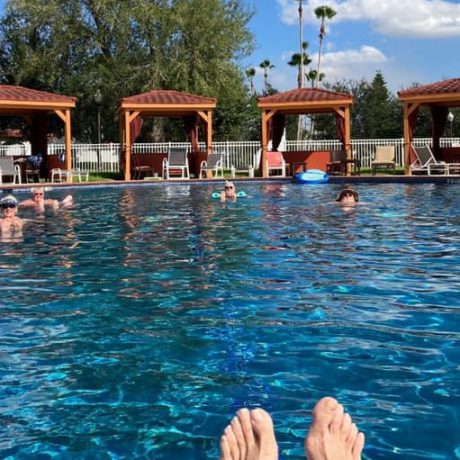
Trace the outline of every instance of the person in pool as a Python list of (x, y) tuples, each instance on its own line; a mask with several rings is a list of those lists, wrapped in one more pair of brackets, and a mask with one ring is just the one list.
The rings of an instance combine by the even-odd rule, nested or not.
[(336, 201), (339, 204), (343, 206), (350, 207), (356, 205), (359, 201), (359, 196), (357, 192), (349, 188), (348, 188), (341, 190), (337, 196)]
[(32, 189), (32, 198), (23, 201), (19, 203), (20, 206), (29, 207), (34, 207), (38, 211), (43, 212), (47, 206), (52, 208), (54, 210), (61, 208), (65, 208), (71, 206), (73, 202), (73, 198), (72, 195), (68, 195), (61, 201), (54, 199), (45, 199), (45, 189), (41, 187), (37, 187)]
[(0, 197), (0, 207), (1, 211), (0, 226), (1, 235), (2, 239), (16, 239), (22, 237), (22, 232), (24, 221), (17, 216), (18, 202), (16, 198), (12, 194), (8, 194)]
[[(307, 460), (360, 460), (365, 440), (364, 434), (358, 431), (349, 414), (345, 413), (343, 406), (336, 400), (330, 397), (324, 397), (317, 402), (313, 410), (313, 421), (305, 441), (305, 451)], [(251, 410), (244, 408), (239, 410), (231, 422), (225, 429), (220, 441), (220, 460), (278, 460), (278, 448), (273, 426), (273, 422), (269, 414), (261, 408)]]
[(220, 197), (221, 201), (228, 201), (226, 200), (232, 201), (236, 201), (237, 197), (236, 190), (234, 183), (230, 181), (226, 181), (224, 191), (221, 192)]

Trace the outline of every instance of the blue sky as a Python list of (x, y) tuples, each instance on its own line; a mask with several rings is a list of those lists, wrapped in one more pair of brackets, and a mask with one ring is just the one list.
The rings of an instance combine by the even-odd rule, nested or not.
[[(303, 21), (304, 40), (310, 43), (309, 52), (316, 68), (319, 22), (312, 12), (317, 6), (328, 5), (338, 13), (327, 25), (321, 69), (326, 75), (326, 81), (372, 79), (376, 70), (381, 70), (391, 91), (395, 92), (409, 86), (415, 82), (423, 84), (449, 78), (460, 77), (460, 0), (303, 0)], [(256, 69), (255, 85), (260, 90), (263, 83), (262, 70), (258, 65), (266, 58), (275, 66), (270, 72), (269, 81), (276, 89), (283, 91), (296, 87), (296, 71), (287, 64), (292, 54), (299, 50), (298, 0), (245, 0), (248, 6), (253, 7), (255, 11), (250, 27), (256, 38), (256, 48), (253, 54), (242, 62), (245, 67)], [(0, 0), (0, 11), (4, 8), (5, 0)]]

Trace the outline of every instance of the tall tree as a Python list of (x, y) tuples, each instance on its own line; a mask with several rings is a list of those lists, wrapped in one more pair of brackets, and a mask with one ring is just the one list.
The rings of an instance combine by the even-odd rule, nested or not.
[(253, 80), (256, 74), (256, 70), (253, 68), (248, 68), (245, 73), (247, 75), (245, 76), (249, 78), (250, 86), (250, 93), (252, 94), (256, 93), (254, 91), (254, 82)]
[(260, 67), (263, 69), (264, 75), (264, 93), (268, 95), (269, 90), (268, 75), (268, 71), (275, 67), (274, 66), (267, 58), (260, 63)]
[[(318, 60), (317, 69), (317, 76), (321, 75), (320, 74), (320, 66), (322, 54), (322, 47), (324, 38), (326, 34), (325, 27), (325, 19), (331, 20), (337, 13), (330, 7), (326, 5), (315, 8), (314, 12), (316, 16), (322, 22), (320, 23), (319, 42)], [(318, 80), (316, 80), (316, 84), (313, 86), (317, 86)]]
[(295, 53), (291, 56), (291, 60), (287, 64), (293, 67), (297, 67), (298, 71), (297, 76), (298, 89), (302, 87), (302, 74), (304, 67), (311, 63), (311, 60), (308, 55), (307, 51), (309, 44), (308, 42), (302, 42), (302, 53)]
[(377, 71), (368, 89), (363, 106), (363, 120), (364, 130), (369, 138), (384, 138), (397, 137), (403, 123), (399, 122), (395, 127), (394, 119), (396, 108), (400, 105), (395, 99), (388, 89), (386, 82), (381, 71)]

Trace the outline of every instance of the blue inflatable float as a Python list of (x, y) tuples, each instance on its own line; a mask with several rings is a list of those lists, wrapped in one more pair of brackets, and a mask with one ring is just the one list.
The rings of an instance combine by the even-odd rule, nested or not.
[(295, 174), (294, 178), (296, 182), (304, 184), (318, 184), (327, 182), (329, 179), (329, 175), (322, 170), (314, 169), (310, 169), (310, 170), (303, 172)]

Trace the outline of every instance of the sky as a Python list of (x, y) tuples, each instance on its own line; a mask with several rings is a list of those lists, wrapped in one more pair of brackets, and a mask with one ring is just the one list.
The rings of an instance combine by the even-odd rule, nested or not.
[[(371, 81), (377, 70), (382, 72), (390, 90), (395, 93), (416, 83), (425, 84), (445, 79), (460, 77), (460, 0), (302, 0), (303, 10), (303, 39), (309, 42), (308, 52), (313, 61), (311, 65), (315, 69), (317, 64), (319, 21), (312, 12), (317, 6), (328, 5), (336, 11), (336, 16), (327, 23), (320, 71), (325, 73), (325, 81), (329, 83), (345, 80), (362, 80)], [(254, 35), (256, 44), (255, 51), (241, 62), (244, 68), (256, 68), (255, 86), (260, 91), (263, 85), (263, 71), (259, 66), (267, 58), (274, 66), (269, 73), (269, 81), (276, 90), (283, 91), (297, 87), (297, 71), (287, 64), (293, 53), (299, 52), (299, 0), (242, 0), (246, 5), (255, 12), (248, 26)], [(0, 0), (0, 13), (4, 8), (5, 0)]]
[[(371, 81), (378, 69), (382, 72), (390, 90), (395, 93), (416, 83), (425, 84), (450, 78), (460, 78), (460, 0), (303, 0), (303, 37), (309, 44), (308, 52), (313, 61), (310, 66), (316, 69), (319, 40), (318, 36), (320, 23), (313, 11), (317, 6), (328, 5), (338, 13), (332, 20), (326, 22), (326, 35), (324, 40), (320, 71), (325, 73), (325, 81), (331, 83), (344, 80), (362, 80)], [(263, 70), (258, 65), (267, 58), (275, 67), (269, 71), (269, 82), (279, 91), (297, 88), (297, 71), (287, 64), (293, 53), (300, 52), (298, 0), (248, 0), (246, 4), (254, 9), (255, 13), (249, 25), (256, 38), (256, 49), (250, 57), (244, 60), (244, 66), (256, 69), (257, 75), (254, 83), (259, 90), (263, 83)]]

